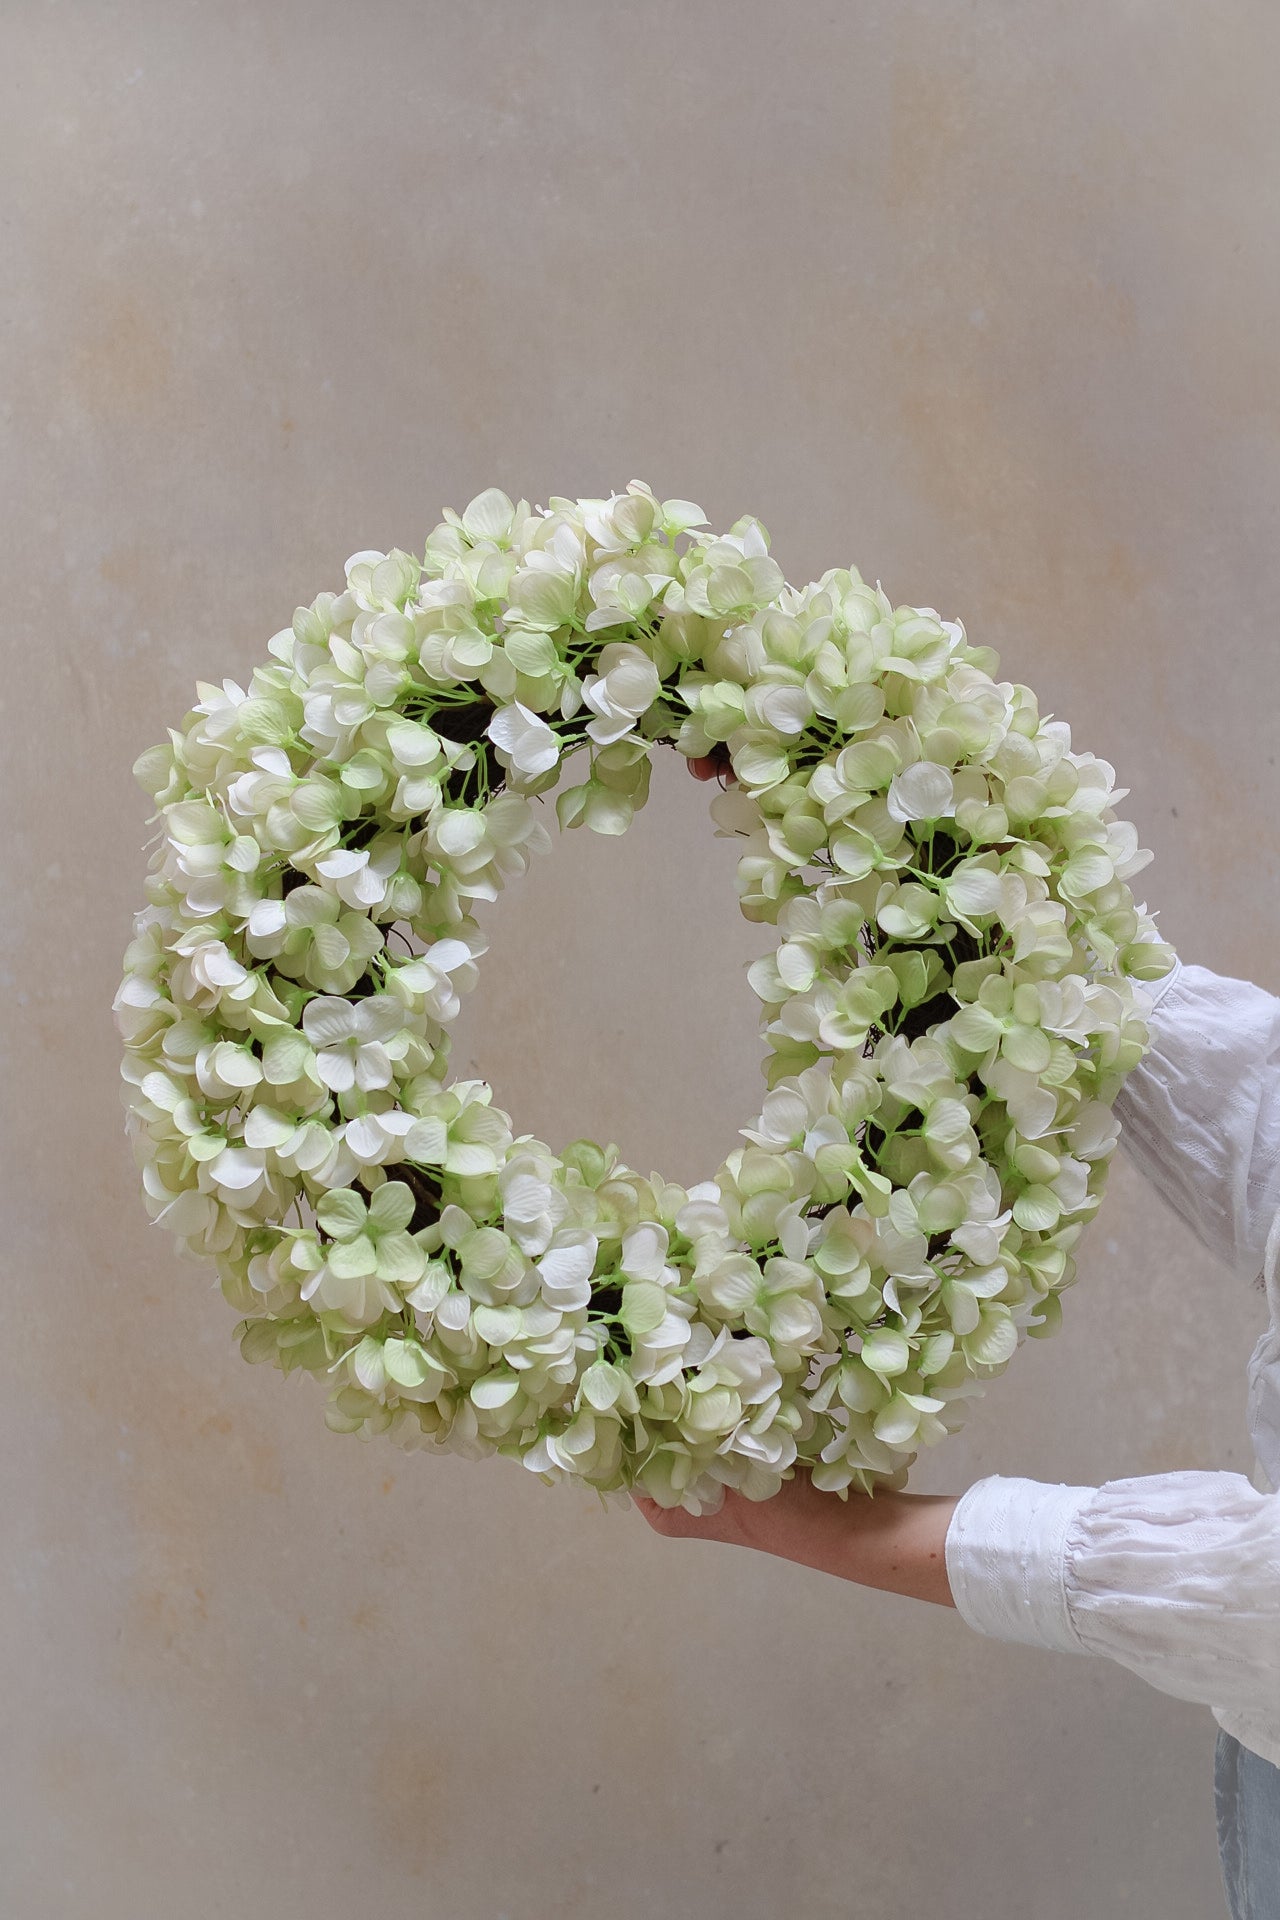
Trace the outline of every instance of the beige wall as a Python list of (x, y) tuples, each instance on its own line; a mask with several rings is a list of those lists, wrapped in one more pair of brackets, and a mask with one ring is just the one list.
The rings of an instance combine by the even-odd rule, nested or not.
[[(1276, 989), (1278, 302), (1275, 8), (897, 0), (892, 4), (181, 4), (12, 2), (1, 10), (5, 479), (5, 1137), (3, 1912), (17, 1920), (304, 1920), (363, 1911), (446, 1920), (678, 1916), (1204, 1920), (1221, 1909), (1211, 1807), (1212, 1719), (1110, 1665), (980, 1640), (954, 1614), (711, 1545), (675, 1542), (507, 1464), (412, 1458), (327, 1433), (319, 1388), (244, 1366), (212, 1280), (147, 1227), (123, 1133), (110, 1002), (143, 880), (146, 806), (128, 767), (211, 679), (249, 671), (276, 630), (362, 546), (420, 545), (441, 511), (493, 483), (537, 501), (648, 483), (699, 500), (715, 526), (757, 512), (793, 582), (854, 562), (893, 595), (961, 618), (1132, 791), (1120, 807), (1158, 857), (1137, 884), (1182, 955)], [(487, 915), (493, 944), (457, 1044), (524, 1129), (613, 1138), (637, 1167), (705, 1178), (759, 1108), (757, 1009), (743, 967), (770, 939), (737, 916), (731, 846), (714, 838), (703, 790), (667, 755), (648, 807), (620, 843), (574, 833)], [(1263, 1312), (1118, 1158), (1060, 1338), (1025, 1348), (961, 1435), (921, 1462), (917, 1487), (958, 1490), (990, 1470), (1084, 1483), (1187, 1466), (1247, 1467), (1242, 1368)]]

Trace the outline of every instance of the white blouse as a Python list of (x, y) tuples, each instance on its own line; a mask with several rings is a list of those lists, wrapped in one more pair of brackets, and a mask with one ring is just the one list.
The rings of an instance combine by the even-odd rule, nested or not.
[(1178, 961), (1171, 974), (1144, 991), (1151, 1004), (1151, 1049), (1126, 1079), (1112, 1109), (1121, 1123), (1120, 1146), (1206, 1245), (1249, 1283), (1264, 1273), (1271, 1321), (1248, 1361), (1248, 1422), (1257, 1464), (1253, 1475), (1197, 1469), (1111, 1481), (1100, 1487), (1051, 1485), (1027, 1479), (989, 1475), (963, 1493), (947, 1530), (946, 1563), (956, 1608), (971, 1628), (992, 1637), (1112, 1658), (1168, 1694), (1208, 1704), (1218, 1724), (1255, 1752), (1280, 1767), (1280, 1111), (1280, 1000), (1255, 984)]

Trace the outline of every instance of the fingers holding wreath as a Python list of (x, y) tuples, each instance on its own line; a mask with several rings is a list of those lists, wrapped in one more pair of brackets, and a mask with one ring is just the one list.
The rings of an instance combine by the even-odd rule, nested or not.
[(698, 780), (708, 780), (723, 775), (730, 781), (736, 781), (736, 776), (727, 752), (690, 759), (687, 763), (690, 771)]

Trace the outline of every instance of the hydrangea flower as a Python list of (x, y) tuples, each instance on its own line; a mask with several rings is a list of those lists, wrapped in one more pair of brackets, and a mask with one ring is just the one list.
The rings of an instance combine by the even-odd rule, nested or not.
[(498, 710), (486, 731), (504, 757), (502, 763), (526, 778), (536, 778), (556, 767), (560, 754), (560, 744), (557, 734), (546, 721), (517, 700), (513, 705)]
[(373, 956), (382, 950), (386, 937), (364, 911), (344, 909), (339, 897), (316, 884), (303, 884), (283, 898), (262, 898), (251, 908), (244, 931), (245, 946), (255, 960), (273, 960), (279, 972), (331, 995), (345, 995), (361, 980)]
[(416, 1208), (413, 1193), (405, 1184), (389, 1180), (377, 1188), (367, 1204), (351, 1189), (327, 1192), (316, 1211), (317, 1225), (330, 1239), (322, 1260), (300, 1290), (303, 1301), (317, 1301), (317, 1309), (337, 1314), (353, 1326), (365, 1327), (382, 1318), (383, 1313), (402, 1314), (405, 1294), (423, 1278), (427, 1255), (407, 1230)]
[(632, 730), (637, 720), (652, 704), (658, 692), (659, 676), (652, 657), (636, 644), (609, 641), (601, 650), (596, 671), (583, 682), (583, 700), (596, 716), (587, 726), (587, 734), (601, 746), (607, 746)]
[(357, 1087), (363, 1091), (389, 1086), (393, 1077), (393, 1057), (403, 1049), (403, 1010), (392, 996), (379, 994), (354, 1003), (324, 994), (309, 1001), (302, 1014), (303, 1032), (316, 1051), (317, 1070), (324, 1084), (337, 1093)]

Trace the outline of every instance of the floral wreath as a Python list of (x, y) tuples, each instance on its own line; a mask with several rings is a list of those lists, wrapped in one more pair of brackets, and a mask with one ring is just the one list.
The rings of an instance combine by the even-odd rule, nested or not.
[[(1150, 1041), (1139, 983), (1163, 977), (1176, 957), (1126, 883), (1154, 857), (1112, 810), (1114, 769), (1071, 744), (1026, 686), (994, 680), (999, 657), (928, 608), (898, 607), (850, 567), (790, 588), (752, 516), (715, 535), (696, 506), (631, 481), (625, 494), (530, 506), (491, 488), (437, 524), (423, 553), (359, 551), (346, 562), (346, 589), (299, 608), (244, 687), (198, 683), (199, 704), (134, 766), (161, 823), (114, 1010), (125, 1047), (123, 1100), (147, 1209), (188, 1253), (214, 1260), (245, 1359), (330, 1377), (329, 1427), (467, 1455), (513, 1455), (535, 1474), (705, 1511), (731, 1486), (758, 1501), (803, 1465), (821, 1490), (901, 1488), (919, 1449), (942, 1440), (1026, 1336), (1055, 1331), (1078, 1237), (1100, 1203), (1119, 1131), (1110, 1103)], [(555, 795), (559, 825), (619, 835), (646, 800), (654, 745), (730, 763), (737, 783), (710, 803), (720, 834), (744, 840), (736, 874), (741, 913), (779, 928), (777, 949), (747, 968), (769, 1046), (762, 1111), (713, 1178), (686, 1190), (583, 1138), (560, 1152), (514, 1127), (482, 1079), (449, 1081), (450, 1027), (487, 945), (472, 911), (552, 843), (532, 804), (585, 742), (588, 777)]]

